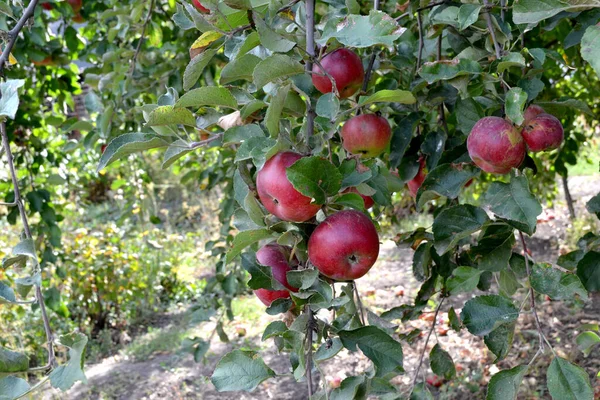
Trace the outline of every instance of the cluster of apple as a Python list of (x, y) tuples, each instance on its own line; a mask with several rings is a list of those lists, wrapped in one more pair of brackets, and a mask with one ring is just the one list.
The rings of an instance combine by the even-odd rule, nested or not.
[[(343, 210), (330, 215), (318, 225), (311, 235), (308, 242), (308, 259), (324, 276), (335, 281), (348, 281), (357, 279), (365, 275), (376, 262), (379, 252), (379, 238), (375, 227), (370, 218), (363, 213), (355, 210)], [(311, 203), (311, 199), (297, 191), (287, 177), (286, 169), (303, 156), (289, 150), (272, 156), (257, 174), (256, 185), (259, 199), (268, 211), (282, 220), (293, 222), (304, 222), (314, 218), (321, 206)], [(292, 287), (287, 280), (287, 272), (299, 264), (290, 247), (269, 243), (256, 252), (257, 260), (260, 264), (271, 267), (273, 277), (289, 290), (275, 290), (259, 289), (254, 292), (267, 307), (276, 299), (290, 297), (290, 292), (296, 292), (297, 288)], [(373, 205), (372, 199), (364, 196), (365, 206)], [(354, 187), (349, 191), (357, 191)]]
[(506, 174), (513, 168), (519, 167), (525, 158), (527, 149), (533, 152), (547, 151), (560, 147), (564, 137), (564, 132), (561, 122), (555, 117), (546, 113), (540, 106), (530, 105), (524, 113), (524, 124), (519, 128), (503, 118), (491, 116), (480, 119), (473, 127), (467, 140), (467, 146), (470, 157), (478, 167), (487, 172), (498, 174)]
[[(67, 2), (72, 8), (75, 15), (72, 19), (75, 22), (79, 23), (83, 23), (85, 20), (81, 14), (80, 13), (81, 9), (83, 5), (83, 0), (66, 0)], [(53, 4), (48, 2), (42, 2), (41, 5), (45, 10), (51, 11), (53, 8)]]

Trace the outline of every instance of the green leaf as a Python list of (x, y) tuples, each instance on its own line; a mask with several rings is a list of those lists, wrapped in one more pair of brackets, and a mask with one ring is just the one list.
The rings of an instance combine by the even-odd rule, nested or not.
[(600, 337), (595, 333), (590, 331), (586, 331), (579, 334), (576, 338), (576, 342), (579, 350), (583, 352), (583, 354), (587, 357), (590, 353), (593, 348), (596, 344), (600, 343)]
[(537, 216), (542, 213), (542, 208), (539, 202), (530, 191), (528, 181), (525, 176), (512, 176), (510, 183), (492, 182), (489, 187), (483, 198), (483, 203), (489, 205), (492, 212), (499, 216), (508, 220), (507, 222), (516, 228), (531, 235), (536, 231)]
[(502, 58), (497, 67), (498, 73), (501, 73), (508, 69), (512, 67), (517, 67), (522, 68), (526, 67), (526, 62), (524, 57), (519, 53), (515, 52), (511, 52), (504, 56)]
[(458, 128), (466, 135), (470, 133), (473, 127), (480, 119), (484, 117), (484, 113), (482, 107), (474, 100), (469, 98), (467, 99), (460, 99), (456, 104), (456, 116), (458, 124)]
[(435, 247), (438, 253), (442, 255), (458, 244), (459, 241), (469, 236), (483, 227), (489, 220), (485, 211), (478, 207), (466, 204), (446, 208), (435, 218), (432, 229), (435, 241)]
[(441, 80), (448, 80), (465, 75), (477, 75), (481, 73), (481, 65), (475, 61), (467, 59), (455, 59), (453, 60), (444, 60), (432, 62), (425, 62), (419, 71), (419, 75), (430, 84), (434, 83)]
[(263, 333), (262, 338), (261, 340), (264, 341), (269, 338), (276, 336), (279, 336), (288, 330), (287, 326), (286, 325), (283, 321), (274, 321), (270, 323), (269, 323), (265, 329)]
[(357, 169), (357, 161), (353, 159), (348, 159), (343, 161), (339, 169), (343, 176), (342, 185), (342, 189), (350, 187), (355, 187), (363, 183), (368, 181), (372, 176), (373, 172), (369, 169), (363, 172), (359, 172)]
[(340, 352), (344, 348), (341, 341), (338, 337), (334, 337), (330, 342), (327, 341), (320, 346), (317, 350), (314, 355), (314, 361), (319, 362), (324, 361), (332, 358)]
[(33, 239), (24, 239), (15, 246), (12, 250), (12, 255), (23, 255), (37, 260), (36, 250), (35, 247), (35, 243)]
[(265, 124), (269, 133), (270, 133), (271, 137), (277, 138), (279, 134), (280, 121), (282, 112), (284, 107), (286, 98), (290, 90), (290, 85), (285, 85), (278, 88), (276, 92), (271, 98), (270, 103), (267, 109), (265, 117)]
[(292, 49), (296, 44), (295, 42), (286, 38), (280, 34), (274, 31), (256, 14), (254, 14), (254, 20), (256, 27), (256, 29), (259, 35), (261, 44), (266, 48), (274, 52), (286, 53)]
[(321, 96), (318, 100), (316, 106), (316, 115), (327, 118), (332, 121), (335, 120), (340, 108), (339, 98), (333, 93), (328, 93)]
[(516, 125), (520, 125), (524, 122), (524, 118), (523, 113), (525, 104), (528, 98), (527, 93), (522, 89), (518, 87), (513, 87), (507, 92), (505, 99), (505, 108), (507, 117)]
[(193, 150), (187, 142), (183, 140), (179, 139), (174, 142), (170, 144), (165, 153), (163, 158), (162, 169), (166, 169), (173, 165), (176, 161), (192, 151)]
[(557, 100), (550, 102), (536, 102), (536, 104), (542, 107), (546, 112), (560, 117), (564, 112), (564, 108), (570, 108), (584, 113), (590, 116), (595, 116), (591, 110), (588, 105), (584, 101), (570, 98), (570, 99)]
[(335, 195), (341, 188), (342, 176), (338, 169), (326, 159), (318, 156), (303, 157), (287, 168), (286, 173), (287, 177), (294, 187), (300, 193), (313, 199), (315, 204), (325, 204), (327, 197)]
[(498, 327), (484, 337), (484, 342), (490, 351), (498, 357), (493, 361), (496, 363), (504, 359), (508, 354), (513, 344), (516, 322), (503, 324)]
[(438, 342), (433, 348), (430, 353), (429, 357), (430, 365), (432, 370), (436, 375), (444, 377), (446, 379), (452, 379), (456, 374), (456, 370), (452, 358), (448, 352), (442, 349)]
[(543, 264), (536, 264), (532, 266), (530, 281), (533, 289), (540, 293), (548, 295), (553, 300), (558, 300), (573, 299), (576, 293), (583, 299), (587, 299), (587, 293), (579, 278), (574, 274), (570, 273), (566, 273), (554, 268), (549, 264), (541, 263)]
[(459, 333), (462, 327), (462, 323), (456, 312), (452, 306), (448, 312), (448, 316), (450, 325), (450, 327), (455, 331)]
[(408, 116), (401, 119), (396, 127), (393, 129), (392, 136), (390, 143), (390, 153), (389, 158), (390, 168), (397, 169), (403, 159), (405, 153), (412, 139), (414, 130), (419, 120), (417, 113), (413, 113)]
[(513, 20), (515, 24), (536, 24), (545, 19), (550, 18), (564, 11), (574, 11), (587, 8), (600, 7), (600, 2), (597, 0), (520, 0), (513, 5)]
[(12, 288), (11, 288), (2, 281), (0, 281), (0, 304), (4, 304), (17, 302), (16, 301), (16, 297), (14, 292)]
[(361, 400), (365, 399), (366, 395), (366, 384), (364, 374), (359, 376), (351, 376), (343, 380), (338, 388), (334, 389), (331, 393), (329, 397), (330, 400), (346, 400), (350, 399), (357, 400)]
[(185, 69), (184, 73), (183, 82), (183, 87), (186, 91), (192, 88), (198, 81), (204, 70), (209, 63), (216, 54), (218, 50), (214, 49), (208, 49), (203, 52), (192, 59)]
[(461, 319), (465, 327), (473, 334), (477, 336), (485, 336), (501, 325), (515, 321), (519, 315), (519, 311), (509, 299), (498, 295), (486, 295), (473, 298), (466, 303), (461, 314)]
[(319, 274), (319, 270), (310, 268), (312, 269), (294, 270), (288, 271), (286, 275), (289, 284), (293, 287), (301, 289), (307, 289), (311, 287), (315, 281)]
[(270, 267), (258, 264), (255, 258), (254, 254), (245, 253), (241, 255), (242, 262), (242, 266), (251, 276), (250, 280), (247, 283), (248, 287), (253, 290), (264, 288), (267, 289), (272, 289), (272, 273)]
[(237, 106), (237, 102), (235, 98), (227, 88), (211, 86), (204, 86), (190, 91), (185, 94), (176, 102), (174, 107), (178, 108), (189, 107), (193, 107), (198, 108), (204, 106), (220, 106), (235, 109)]
[(152, 134), (136, 132), (137, 133), (127, 133), (117, 137), (110, 142), (101, 157), (97, 170), (100, 171), (113, 162), (126, 157), (133, 153), (155, 148), (164, 147), (168, 146), (170, 144), (159, 136), (155, 134)]
[(287, 312), (291, 308), (293, 304), (291, 299), (289, 298), (278, 298), (272, 302), (270, 306), (266, 309), (266, 313), (270, 315), (275, 315)]
[(414, 277), (419, 281), (422, 282), (426, 281), (431, 275), (431, 266), (432, 262), (431, 249), (433, 243), (429, 242), (424, 242), (426, 243), (421, 243), (414, 253), (413, 258), (412, 268)]
[(472, 247), (472, 252), (480, 270), (496, 272), (501, 271), (507, 268), (512, 254), (512, 248), (515, 242), (514, 233), (514, 228), (508, 225), (493, 225), (486, 228), (477, 245)]
[(459, 30), (463, 30), (467, 28), (473, 24), (478, 20), (480, 10), (481, 10), (482, 6), (475, 4), (462, 4), (459, 9), (458, 14), (458, 24)]
[(475, 177), (480, 173), (479, 169), (471, 164), (462, 163), (460, 164), (443, 164), (439, 165), (428, 173), (417, 194), (416, 200), (418, 209), (422, 209), (423, 205), (439, 196), (444, 196), (452, 199), (457, 198), (465, 184), (471, 179)]
[(586, 289), (590, 292), (595, 292), (600, 291), (600, 252), (594, 251), (589, 251), (579, 262), (577, 265), (577, 275)]
[(572, 251), (563, 255), (559, 256), (557, 263), (560, 266), (571, 271), (575, 270), (580, 260), (584, 257), (585, 253), (583, 250), (579, 249), (579, 250)]
[(410, 91), (396, 89), (394, 90), (381, 90), (369, 96), (364, 96), (360, 97), (359, 101), (359, 105), (363, 106), (366, 105), (381, 102), (389, 103), (412, 104), (416, 103), (416, 99)]
[(273, 151), (279, 148), (277, 140), (262, 136), (260, 137), (251, 137), (243, 142), (236, 153), (235, 161), (237, 162), (249, 159), (252, 159), (255, 166), (260, 170)]
[(424, 382), (421, 382), (416, 384), (410, 396), (410, 400), (434, 400), (433, 396), (427, 387)]
[(571, 363), (565, 359), (560, 357), (555, 357), (551, 363), (547, 371), (547, 386), (550, 394), (554, 400), (592, 400), (594, 396), (588, 374), (580, 367)]
[(357, 346), (375, 365), (377, 372), (377, 376), (381, 376), (393, 371), (398, 372), (403, 372), (403, 356), (401, 344), (388, 335), (386, 332), (375, 326), (366, 326), (350, 331), (340, 331), (339, 336), (344, 346), (351, 351), (356, 351)]
[(30, 386), (24, 379), (18, 378), (14, 376), (7, 376), (0, 379), (0, 400), (11, 400), (18, 399), (30, 390)]
[(240, 112), (240, 116), (242, 120), (245, 120), (253, 114), (258, 111), (267, 107), (267, 105), (265, 102), (258, 100), (252, 100), (241, 108)]
[(248, 124), (250, 125), (238, 126), (229, 129), (224, 133), (223, 140), (223, 145), (226, 145), (234, 143), (240, 143), (255, 137), (260, 138), (265, 138), (265, 134), (259, 126), (255, 124)]
[(257, 64), (262, 61), (260, 58), (252, 54), (245, 54), (239, 57), (225, 65), (222, 70), (220, 76), (220, 84), (224, 85), (240, 79), (251, 81), (253, 78), (252, 73)]
[(387, 14), (381, 11), (375, 10), (371, 10), (368, 16), (356, 15), (349, 15), (343, 18), (331, 18), (326, 23), (321, 38), (315, 41), (321, 45), (325, 45), (330, 39), (334, 38), (345, 46), (357, 48), (364, 48), (376, 45), (381, 45), (392, 47), (396, 41), (406, 29), (399, 26), (397, 22)]
[(237, 233), (233, 241), (229, 250), (226, 255), (226, 263), (230, 262), (236, 257), (247, 247), (263, 239), (269, 238), (272, 234), (268, 229), (257, 229)]
[(499, 288), (502, 294), (506, 294), (504, 295), (510, 296), (514, 295), (518, 289), (522, 287), (518, 281), (516, 275), (511, 268), (500, 271), (499, 278)]
[(361, 211), (365, 211), (365, 206), (363, 198), (359, 194), (355, 193), (345, 193), (335, 198), (334, 204), (342, 205), (342, 206), (356, 209)]
[(25, 80), (18, 79), (20, 80), (9, 79), (9, 80), (0, 83), (0, 91), (1, 95), (0, 100), (0, 116), (5, 116), (9, 118), (14, 119), (19, 105), (19, 100), (18, 89), (25, 84)]
[(172, 106), (159, 106), (150, 113), (147, 123), (148, 126), (159, 126), (175, 124), (181, 124), (196, 127), (196, 120), (192, 112), (184, 108), (175, 108)]
[(218, 392), (227, 391), (252, 391), (263, 381), (276, 375), (274, 371), (267, 366), (264, 362), (255, 352), (239, 350), (234, 350), (223, 357), (218, 363), (211, 377), (211, 381)]
[(475, 290), (479, 282), (481, 274), (484, 272), (471, 267), (462, 266), (453, 270), (452, 275), (447, 281), (447, 288), (451, 294), (456, 294), (466, 292), (471, 292)]
[(253, 80), (255, 85), (260, 89), (268, 83), (285, 79), (294, 75), (300, 74), (304, 72), (304, 68), (303, 65), (288, 56), (280, 54), (274, 54), (257, 64), (253, 71)]
[(0, 13), (4, 14), (14, 20), (16, 20), (14, 17), (12, 9), (6, 2), (2, 1), (0, 3)]
[[(584, 60), (588, 61), (599, 77), (600, 77), (600, 26), (592, 25), (587, 28), (581, 40), (581, 55)], [(600, 4), (597, 5), (600, 7)]]
[(12, 351), (0, 346), (0, 373), (12, 373), (26, 371), (29, 367), (29, 358), (25, 354), (17, 352)]
[(58, 344), (69, 348), (69, 359), (66, 365), (61, 365), (50, 373), (49, 377), (52, 387), (65, 391), (69, 389), (78, 381), (88, 383), (83, 370), (85, 349), (88, 339), (84, 334), (75, 332), (67, 335), (60, 336)]
[(528, 366), (524, 365), (520, 365), (510, 369), (501, 371), (497, 373), (491, 378), (488, 386), (486, 400), (517, 400), (518, 391), (523, 378), (528, 370)]
[(591, 213), (596, 214), (597, 217), (600, 218), (600, 193), (593, 197), (586, 203), (586, 207), (587, 211)]

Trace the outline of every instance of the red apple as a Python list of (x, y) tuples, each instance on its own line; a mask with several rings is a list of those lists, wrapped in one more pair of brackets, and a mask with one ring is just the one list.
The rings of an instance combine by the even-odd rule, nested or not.
[(427, 384), (434, 387), (440, 387), (443, 383), (443, 379), (440, 377), (436, 375), (428, 375), (426, 379)]
[(478, 167), (487, 172), (498, 174), (507, 174), (511, 169), (519, 166), (525, 158), (526, 148), (523, 138), (520, 133), (511, 123), (504, 119), (499, 117), (490, 116), (480, 119), (474, 126), (471, 131), (467, 140), (467, 147), (470, 157)]
[(364, 195), (359, 192), (356, 187), (351, 187), (346, 189), (343, 193), (355, 193), (359, 195), (363, 200), (365, 209), (367, 209), (371, 208), (374, 204), (374, 200), (369, 196)]
[(545, 113), (544, 109), (541, 107), (537, 105), (531, 104), (533, 105), (528, 106), (524, 113), (524, 122), (526, 123), (540, 114)]
[(559, 148), (563, 140), (564, 136), (563, 126), (557, 118), (549, 114), (539, 114), (539, 115), (527, 122), (522, 131), (522, 135), (527, 146), (532, 152), (537, 152)]
[(73, 18), (72, 16), (72, 21), (77, 23), (81, 23), (85, 22), (85, 18), (79, 13), (77, 13)]
[(202, 13), (206, 13), (204, 14), (210, 13), (210, 10), (203, 6), (199, 0), (192, 0), (193, 5)]
[(78, 14), (82, 7), (83, 0), (67, 0), (67, 2), (72, 8), (75, 14)]
[(362, 114), (352, 118), (345, 123), (341, 131), (341, 136), (343, 140), (343, 146), (348, 152), (366, 157), (375, 157), (382, 153), (388, 145), (391, 137), (391, 128), (387, 120), (379, 115), (375, 114)]
[(43, 3), (41, 3), (42, 8), (46, 10), (51, 11), (53, 9), (53, 5), (51, 3), (45, 2)]
[[(345, 48), (340, 48), (324, 56), (320, 62), (324, 70), (334, 79), (340, 98), (346, 98), (351, 96), (359, 90), (362, 84), (364, 77), (364, 69), (361, 60), (355, 52)], [(312, 82), (316, 89), (323, 93), (329, 93), (333, 91), (332, 84), (330, 77), (324, 74), (320, 66), (316, 62), (313, 66)]]
[(348, 210), (335, 213), (325, 219), (314, 231), (308, 240), (308, 253), (310, 262), (325, 276), (338, 281), (347, 281), (357, 279), (365, 275), (376, 262), (379, 252), (379, 239), (378, 234), (371, 220), (363, 213), (353, 210)]
[[(289, 290), (280, 290), (258, 289), (253, 292), (266, 306), (270, 306), (273, 301), (280, 298), (286, 298), (290, 297), (289, 291), (297, 292), (299, 290), (289, 284), (287, 280), (287, 272), (292, 269), (289, 260), (291, 248), (287, 246), (282, 246), (273, 242), (262, 247), (256, 254), (257, 261), (263, 265), (271, 267), (272, 274), (275, 279)], [(292, 263), (297, 265), (297, 260), (294, 256)]]
[(421, 186), (427, 174), (425, 170), (425, 165), (426, 165), (424, 157), (420, 157), (419, 162), (419, 169), (415, 177), (407, 183), (408, 188), (410, 193), (412, 197), (416, 197), (418, 190)]
[(303, 195), (295, 189), (287, 177), (286, 173), (286, 169), (302, 157), (299, 153), (289, 152), (280, 152), (268, 160), (263, 167), (257, 174), (257, 189), (260, 200), (267, 210), (279, 218), (283, 220), (295, 222), (303, 222), (313, 217), (321, 207), (315, 204), (311, 204), (311, 198)]
[(103, 154), (105, 152), (107, 145), (108, 144), (102, 144), (101, 147), (101, 154)]
[(48, 66), (55, 65), (55, 61), (54, 61), (52, 56), (47, 56), (47, 57), (40, 61), (32, 61), (32, 64), (36, 66)]

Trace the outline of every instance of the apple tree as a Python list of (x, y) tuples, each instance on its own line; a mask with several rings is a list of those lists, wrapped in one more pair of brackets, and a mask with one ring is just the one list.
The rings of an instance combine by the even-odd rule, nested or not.
[[(597, 127), (598, 94), (562, 88), (561, 81), (585, 75), (588, 84), (598, 84), (600, 49), (599, 3), (589, 2), (530, 0), (489, 2), (401, 2), (224, 0), (165, 2), (150, 0), (145, 19), (135, 49), (112, 51), (85, 79), (99, 78), (108, 91), (99, 95), (95, 126), (104, 139), (111, 139), (99, 159), (98, 172), (135, 159), (132, 153), (162, 151), (162, 168), (189, 168), (188, 178), (222, 188), (220, 239), (205, 245), (217, 259), (214, 273), (193, 312), (197, 321), (217, 320), (216, 330), (220, 337), (226, 320), (233, 320), (232, 298), (251, 289), (266, 306), (265, 312), (282, 318), (265, 326), (263, 335), (289, 356), (293, 377), (306, 383), (309, 398), (432, 398), (420, 377), (424, 356), (440, 311), (448, 312), (453, 330), (480, 337), (499, 362), (510, 353), (517, 321), (524, 312), (534, 314), (539, 348), (533, 359), (549, 351), (554, 356), (546, 371), (547, 390), (554, 399), (593, 399), (589, 373), (556, 353), (536, 310), (536, 299), (543, 295), (558, 300), (587, 297), (600, 289), (600, 237), (592, 231), (579, 240), (580, 248), (549, 264), (538, 263), (528, 254), (527, 239), (535, 234), (541, 203), (530, 187), (542, 177), (566, 176), (566, 164), (572, 164), (585, 135), (571, 134), (575, 122)], [(413, 300), (377, 315), (363, 306), (357, 286), (377, 260), (381, 235), (378, 222), (385, 219), (402, 191), (413, 197), (417, 212), (434, 212), (433, 226), (399, 233), (394, 240), (414, 250), (413, 273), (422, 286)], [(221, 358), (210, 379), (218, 391), (251, 390), (276, 374), (256, 353), (238, 348)], [(332, 390), (314, 383), (319, 364), (336, 356), (343, 349), (362, 352), (373, 364)], [(395, 327), (426, 312), (435, 313), (415, 370), (405, 371), (402, 347), (410, 340), (394, 333)], [(50, 380), (55, 387), (67, 388), (84, 376), (79, 368), (86, 338), (72, 334), (59, 342), (70, 348), (70, 363), (56, 368), (49, 357)], [(487, 399), (515, 399), (532, 360), (494, 374), (487, 388)], [(15, 177), (14, 199), (25, 225), (25, 239), (15, 250), (15, 259), (31, 259), (37, 275), (35, 250)], [(433, 373), (451, 378), (456, 370), (450, 354), (438, 344), (428, 354)], [(12, 79), (3, 83), (1, 116), (14, 119), (20, 83)], [(113, 37), (123, 39), (118, 24), (128, 18), (116, 12), (118, 23), (111, 25), (111, 12), (134, 6), (108, 3), (102, 14)], [(31, 390), (24, 380), (12, 376), (0, 381), (12, 400)], [(155, 46), (178, 50), (179, 39), (193, 35), (188, 57), (163, 51), (164, 63), (156, 62)], [(18, 33), (36, 8), (33, 0), (19, 20), (0, 61), (5, 63)], [(467, 300), (459, 313), (447, 305), (447, 298), (478, 289), (489, 292)], [(169, 33), (159, 39), (153, 16), (173, 7)], [(203, 337), (187, 341), (197, 361), (204, 359), (211, 342)], [(470, 183), (484, 182), (478, 202), (468, 202), (460, 195)], [(403, 372), (412, 376), (409, 387), (395, 387), (389, 380)], [(142, 88), (158, 76), (167, 76), (165, 87)], [(589, 212), (600, 214), (599, 194), (588, 203)], [(5, 152), (12, 159), (4, 122), (1, 130)], [(130, 66), (112, 65), (129, 56)], [(517, 281), (523, 289), (501, 283)], [(197, 162), (212, 157), (210, 166)], [(13, 360), (22, 355), (4, 352)]]

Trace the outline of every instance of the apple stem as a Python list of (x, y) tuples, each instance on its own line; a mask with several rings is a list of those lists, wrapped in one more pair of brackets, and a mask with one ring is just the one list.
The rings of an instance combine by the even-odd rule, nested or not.
[(365, 321), (366, 321), (364, 313), (364, 309), (358, 290), (357, 286), (355, 281), (353, 281), (353, 286), (359, 311), (359, 319), (360, 319), (363, 326), (365, 326)]
[(409, 393), (408, 392), (408, 397), (410, 397), (413, 391), (417, 381), (420, 369), (422, 365), (424, 357), (425, 352), (426, 352), (429, 340), (435, 328), (437, 320), (438, 315), (443, 303), (445, 298), (441, 296), (440, 302), (436, 308), (434, 316), (431, 327), (429, 330), (425, 343), (419, 357), (419, 360), (414, 374)]
[[(315, 9), (315, 0), (307, 0), (305, 4), (306, 10), (306, 52), (308, 53), (309, 57), (305, 65), (305, 69), (307, 73), (312, 73), (313, 61), (315, 55), (314, 36), (314, 29), (315, 23), (314, 19)], [(306, 134), (307, 143), (314, 133), (314, 127), (315, 111), (311, 101), (308, 105)]]

